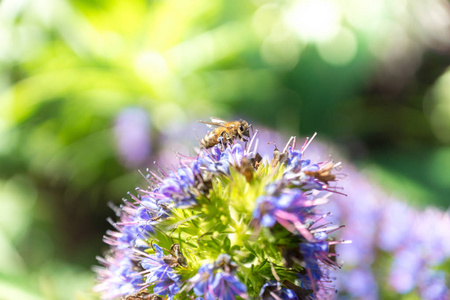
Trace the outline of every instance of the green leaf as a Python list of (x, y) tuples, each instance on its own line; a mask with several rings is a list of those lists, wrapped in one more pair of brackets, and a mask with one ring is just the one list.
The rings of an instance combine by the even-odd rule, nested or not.
[(250, 251), (252, 254), (256, 256), (257, 255), (255, 251), (249, 243), (248, 241), (243, 241), (243, 243), (246, 249)]
[(226, 238), (224, 239), (222, 247), (225, 252), (228, 253), (230, 252), (231, 241), (230, 240), (228, 237), (224, 237)]

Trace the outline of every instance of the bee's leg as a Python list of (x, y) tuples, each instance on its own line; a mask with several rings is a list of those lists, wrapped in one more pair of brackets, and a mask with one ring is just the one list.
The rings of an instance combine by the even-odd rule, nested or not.
[(218, 141), (218, 145), (222, 147), (220, 148), (223, 150), (225, 150), (225, 144), (224, 140), (223, 133), (221, 133), (217, 140)]
[(236, 136), (231, 136), (227, 133), (225, 133), (226, 137), (226, 140), (228, 145), (232, 145), (233, 141), (235, 137)]
[(247, 143), (249, 139), (245, 137), (243, 136), (245, 135), (240, 135), (239, 133), (239, 136), (240, 140), (244, 142), (245, 143), (244, 147), (247, 148)]
[(218, 140), (220, 140), (221, 145), (222, 145), (224, 151), (226, 148), (227, 144), (229, 144), (229, 136), (224, 130), (221, 134), (221, 135)]

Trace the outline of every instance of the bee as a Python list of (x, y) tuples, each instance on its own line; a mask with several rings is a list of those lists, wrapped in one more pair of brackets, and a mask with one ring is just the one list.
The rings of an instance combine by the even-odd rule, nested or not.
[(256, 153), (255, 157), (251, 159), (251, 162), (255, 170), (258, 170), (259, 167), (262, 163), (262, 158), (260, 154), (258, 153)]
[(197, 196), (203, 195), (207, 197), (209, 197), (209, 192), (212, 188), (212, 182), (213, 174), (210, 172), (205, 171), (204, 173), (200, 173), (195, 175), (195, 181), (193, 187), (191, 188), (191, 192), (192, 192)]
[(331, 174), (331, 169), (333, 168), (334, 164), (331, 162), (330, 162), (327, 164), (322, 168), (316, 171), (304, 171), (305, 174), (309, 176), (313, 177), (325, 183), (326, 184), (328, 184), (329, 181), (334, 181), (336, 177), (335, 175)]
[(248, 158), (243, 156), (242, 161), (240, 166), (236, 166), (236, 170), (245, 176), (247, 182), (251, 182), (255, 168), (254, 167), (251, 160)]
[(236, 165), (235, 167), (237, 171), (244, 175), (247, 181), (248, 182), (252, 182), (251, 181), (253, 177), (253, 173), (258, 169), (261, 164), (262, 158), (259, 154), (257, 152), (254, 158), (243, 157), (241, 163), (241, 165)]
[(187, 261), (183, 254), (182, 254), (180, 246), (178, 243), (174, 243), (171, 247), (170, 250), (170, 254), (166, 255), (163, 257), (163, 261), (171, 267), (171, 268), (175, 268), (180, 266), (185, 267), (187, 267)]
[(286, 162), (287, 158), (287, 153), (285, 152), (281, 153), (283, 152), (279, 151), (275, 146), (275, 148), (273, 152), (273, 158), (271, 162), (271, 166), (274, 168), (279, 164)]
[(218, 126), (206, 135), (201, 141), (201, 145), (206, 148), (210, 148), (220, 143), (220, 144), (224, 145), (232, 143), (234, 139), (238, 138), (243, 141), (248, 141), (249, 137), (249, 129), (251, 126), (245, 120), (241, 120), (228, 122), (224, 120), (216, 118), (211, 118), (211, 122), (203, 121), (198, 121), (209, 125), (209, 127)]
[(157, 295), (146, 293), (148, 292), (142, 291), (135, 294), (120, 298), (122, 299), (120, 300), (162, 300), (163, 298)]

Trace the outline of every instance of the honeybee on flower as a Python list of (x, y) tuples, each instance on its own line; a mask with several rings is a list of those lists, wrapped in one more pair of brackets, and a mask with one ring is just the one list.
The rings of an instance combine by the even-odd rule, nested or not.
[[(203, 121), (199, 121), (200, 123), (204, 123), (210, 126), (213, 130), (207, 134), (205, 136), (201, 141), (201, 145), (206, 148), (210, 148), (218, 144), (226, 145), (227, 144), (232, 144), (234, 140), (238, 138), (244, 141), (248, 140), (249, 136), (249, 131), (250, 125), (245, 120), (231, 121), (230, 122), (217, 118), (211, 118), (211, 122)], [(214, 128), (215, 125), (218, 128)]]

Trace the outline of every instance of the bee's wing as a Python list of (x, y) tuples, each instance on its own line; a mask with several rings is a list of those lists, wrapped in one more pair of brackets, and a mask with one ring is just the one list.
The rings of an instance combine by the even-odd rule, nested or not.
[(212, 123), (216, 123), (221, 125), (219, 126), (222, 126), (227, 123), (228, 123), (228, 121), (215, 117), (210, 117)]
[(196, 122), (205, 124), (210, 128), (214, 128), (214, 126), (221, 126), (221, 124), (213, 123), (214, 122), (202, 121), (198, 121)]
[(228, 122), (226, 121), (218, 118), (212, 117), (211, 118), (211, 122), (205, 121), (199, 121), (197, 122), (206, 124), (209, 128), (213, 128), (213, 126), (222, 126)]

